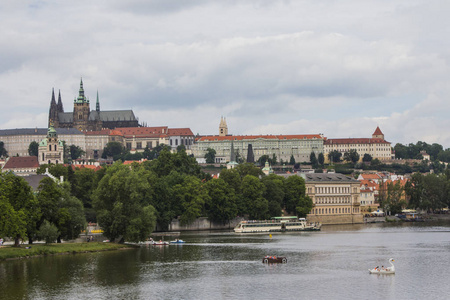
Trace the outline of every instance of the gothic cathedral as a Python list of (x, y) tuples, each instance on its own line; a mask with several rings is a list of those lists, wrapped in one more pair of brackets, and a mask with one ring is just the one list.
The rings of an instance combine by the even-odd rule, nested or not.
[(75, 128), (81, 131), (98, 131), (104, 129), (113, 129), (119, 127), (138, 127), (139, 123), (132, 110), (104, 111), (100, 111), (100, 106), (98, 92), (97, 93), (96, 109), (91, 111), (89, 99), (85, 96), (82, 79), (81, 78), (79, 93), (78, 97), (74, 99), (74, 104), (73, 113), (68, 112), (64, 112), (60, 91), (58, 97), (58, 102), (56, 104), (54, 90), (52, 90), (52, 97), (50, 105), (48, 127), (52, 124), (56, 128)]

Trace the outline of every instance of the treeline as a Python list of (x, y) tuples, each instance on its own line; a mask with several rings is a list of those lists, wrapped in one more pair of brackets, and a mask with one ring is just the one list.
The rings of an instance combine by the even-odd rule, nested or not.
[(432, 174), (423, 175), (419, 173), (415, 173), (407, 183), (405, 187), (405, 191), (408, 198), (409, 208), (425, 210), (430, 212), (440, 210), (446, 207), (450, 207), (450, 170), (447, 169), (442, 175)]
[(415, 144), (411, 143), (407, 145), (405, 145), (398, 143), (394, 146), (395, 153), (395, 157), (399, 159), (424, 159), (420, 151), (426, 151), (426, 153), (430, 155), (430, 160), (433, 161), (450, 162), (450, 148), (444, 150), (443, 146), (439, 144), (435, 143), (430, 145), (425, 142), (419, 141)]
[[(281, 215), (283, 210), (290, 214), (304, 216), (312, 209), (312, 200), (305, 195), (305, 182), (300, 176), (283, 177), (272, 174), (266, 177), (260, 169), (252, 164), (241, 164), (236, 169), (222, 170), (220, 177), (214, 179), (208, 174), (203, 172), (194, 158), (189, 156), (182, 150), (173, 154), (163, 147), (156, 159), (124, 166), (120, 161), (96, 171), (87, 168), (75, 169), (61, 165), (42, 165), (37, 173), (44, 173), (46, 168), (57, 178), (63, 176), (67, 179), (64, 184), (58, 185), (49, 178), (44, 179), (35, 196), (24, 180), (11, 174), (3, 174), (4, 179), (21, 181), (21, 185), (4, 194), (2, 189), (8, 190), (13, 184), (1, 185), (1, 205), (8, 207), (17, 201), (20, 193), (26, 193), (26, 197), (19, 196), (24, 205), (11, 208), (17, 215), (7, 223), (1, 214), (0, 234), (20, 238), (28, 237), (32, 239), (38, 237), (38, 232), (46, 221), (58, 230), (60, 239), (69, 239), (77, 236), (85, 225), (85, 221), (97, 221), (104, 231), (105, 236), (112, 240), (120, 237), (128, 241), (138, 241), (146, 239), (157, 224), (162, 230), (166, 230), (173, 219), (178, 218), (183, 225), (189, 224), (199, 217), (208, 217), (211, 221), (224, 223), (238, 216), (243, 216), (253, 219), (264, 219)], [(10, 230), (16, 223), (25, 225), (19, 230), (14, 232)], [(0, 206), (0, 214), (7, 210)]]
[(392, 214), (401, 213), (403, 208), (422, 210), (429, 212), (436, 212), (450, 206), (450, 170), (446, 170), (443, 174), (428, 174), (424, 175), (420, 173), (414, 173), (404, 186), (402, 185), (400, 181), (388, 182), (390, 183), (382, 182), (379, 185), (379, 189), (378, 200), (384, 211), (390, 211)]

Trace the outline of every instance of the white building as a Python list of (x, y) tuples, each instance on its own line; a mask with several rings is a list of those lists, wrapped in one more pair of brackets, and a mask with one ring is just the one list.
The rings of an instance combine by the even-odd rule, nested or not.
[(343, 158), (344, 153), (348, 152), (353, 149), (357, 151), (359, 155), (361, 161), (365, 153), (371, 155), (372, 159), (386, 160), (390, 160), (392, 157), (392, 150), (391, 143), (384, 139), (384, 135), (381, 131), (379, 127), (377, 127), (371, 138), (347, 138), (329, 139), (325, 140), (324, 145), (324, 150), (325, 160), (329, 161), (328, 154), (333, 151), (337, 151), (341, 153)]

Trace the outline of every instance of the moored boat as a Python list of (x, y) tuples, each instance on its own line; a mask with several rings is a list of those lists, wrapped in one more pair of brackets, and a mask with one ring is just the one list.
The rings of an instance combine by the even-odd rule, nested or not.
[(321, 224), (319, 223), (308, 223), (305, 218), (298, 218), (294, 216), (292, 217), (275, 217), (270, 220), (252, 220), (242, 221), (233, 229), (237, 233), (246, 233), (269, 232), (274, 232), (297, 231), (316, 231), (320, 230)]

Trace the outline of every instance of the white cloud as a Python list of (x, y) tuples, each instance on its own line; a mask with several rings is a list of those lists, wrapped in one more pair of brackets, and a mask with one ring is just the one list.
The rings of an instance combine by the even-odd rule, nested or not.
[(449, 70), (449, 49), (446, 35), (448, 2), (416, 0), (374, 1), (230, 1), (222, 2), (202, 0), (186, 1), (126, 1), (27, 2), (9, 1), (0, 4), (0, 34), (3, 38), (0, 42), (0, 128), (45, 126), (52, 88), (61, 89), (65, 110), (69, 111), (78, 92), (79, 78), (83, 77), (86, 93), (93, 102), (98, 89), (102, 109), (133, 109), (140, 120), (151, 125), (167, 125), (173, 127), (190, 127), (194, 133), (216, 134), (221, 115), (226, 116), (231, 134), (322, 133), (330, 137), (368, 137), (379, 124), (389, 141), (407, 143), (421, 140), (440, 143), (450, 148), (447, 116), (450, 108), (447, 103)]

